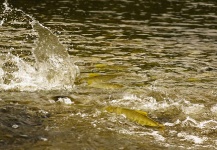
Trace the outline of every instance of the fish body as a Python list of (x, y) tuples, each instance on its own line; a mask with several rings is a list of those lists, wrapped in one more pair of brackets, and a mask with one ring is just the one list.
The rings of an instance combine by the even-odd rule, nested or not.
[(157, 122), (148, 117), (146, 112), (138, 110), (134, 110), (125, 108), (109, 106), (105, 108), (108, 112), (112, 112), (120, 115), (121, 114), (125, 115), (126, 117), (127, 118), (132, 121), (138, 123), (139, 125), (151, 127), (157, 128), (164, 129), (164, 125)]
[(112, 83), (93, 83), (88, 85), (91, 87), (103, 89), (110, 89), (111, 90), (123, 88), (123, 85)]
[(103, 89), (111, 89), (111, 90), (115, 89), (119, 89), (124, 87), (123, 85), (116, 83), (110, 82), (110, 80), (114, 79), (119, 76), (117, 75), (102, 75), (95, 73), (91, 73), (90, 72), (89, 77), (87, 77), (83, 78), (78, 81), (78, 84), (85, 83), (87, 83), (88, 86), (91, 87)]

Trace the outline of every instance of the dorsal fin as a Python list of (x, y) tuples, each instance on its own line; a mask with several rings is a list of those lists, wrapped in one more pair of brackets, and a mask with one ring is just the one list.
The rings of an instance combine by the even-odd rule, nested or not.
[(147, 113), (147, 112), (139, 110), (135, 110), (136, 112), (141, 114), (145, 116), (149, 115)]

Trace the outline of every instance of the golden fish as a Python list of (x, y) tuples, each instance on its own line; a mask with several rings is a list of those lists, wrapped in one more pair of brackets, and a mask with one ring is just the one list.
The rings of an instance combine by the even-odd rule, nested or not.
[(119, 76), (117, 75), (103, 75), (96, 73), (91, 73), (90, 72), (89, 77), (87, 77), (83, 78), (78, 81), (78, 84), (81, 83), (79, 84), (83, 83), (87, 83), (88, 86), (91, 87), (103, 89), (119, 89), (125, 87), (122, 85), (117, 83), (113, 83), (109, 81)]
[(146, 112), (138, 110), (134, 110), (125, 108), (109, 106), (104, 109), (108, 111), (109, 112), (113, 112), (117, 114), (122, 114), (126, 116), (126, 118), (143, 126), (145, 126), (157, 128), (164, 130), (164, 125), (157, 122), (153, 120), (148, 117)]
[(82, 83), (86, 83), (84, 82), (88, 83), (88, 85), (92, 84), (93, 83), (100, 83), (107, 82), (117, 77), (119, 75), (104, 75), (96, 73), (92, 73), (88, 74), (88, 77), (85, 77), (78, 80), (77, 82), (81, 84)]

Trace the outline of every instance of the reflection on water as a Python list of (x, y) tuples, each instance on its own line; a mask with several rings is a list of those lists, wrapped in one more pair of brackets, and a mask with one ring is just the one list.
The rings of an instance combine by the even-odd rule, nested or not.
[[(216, 1), (190, 0), (186, 1), (170, 0), (156, 0), (142, 1), (120, 0), (114, 1), (104, 0), (88, 1), (82, 0), (34, 1), (16, 1), (8, 0), (8, 4), (16, 14), (6, 13), (5, 6), (1, 5), (0, 39), (1, 59), (4, 65), (0, 69), (0, 76), (7, 70), (7, 79), (13, 78), (10, 73), (10, 69), (17, 71), (27, 63), (30, 67), (35, 61), (33, 48), (38, 44), (33, 41), (39, 35), (32, 31), (32, 27), (29, 23), (29, 14), (53, 32), (51, 36), (55, 40), (48, 45), (56, 45), (56, 40), (60, 41), (67, 49), (71, 59), (78, 65), (81, 72), (80, 76), (75, 80), (76, 88), (67, 91), (58, 89), (31, 93), (25, 92), (3, 91), (7, 90), (1, 87), (0, 100), (0, 114), (6, 116), (1, 118), (0, 135), (0, 147), (7, 148), (26, 147), (30, 145), (34, 148), (51, 149), (69, 149), (73, 147), (77, 149), (166, 149), (205, 149), (217, 149), (216, 135), (217, 127), (217, 115), (216, 110), (217, 86), (217, 26)], [(140, 126), (120, 116), (108, 113), (102, 109), (108, 105), (146, 111), (151, 118), (165, 125), (166, 129), (164, 133)], [(18, 67), (9, 61), (4, 60), (12, 60), (22, 62)], [(8, 58), (8, 53), (15, 55), (14, 59)], [(24, 12), (14, 11), (16, 7)], [(52, 48), (44, 46), (45, 51)], [(22, 91), (26, 88), (17, 90)], [(15, 140), (18, 135), (19, 139)]]

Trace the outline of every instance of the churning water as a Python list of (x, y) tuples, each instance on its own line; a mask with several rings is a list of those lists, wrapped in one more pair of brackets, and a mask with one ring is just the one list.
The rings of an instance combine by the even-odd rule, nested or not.
[[(0, 113), (0, 148), (9, 149), (64, 149), (209, 149), (217, 149), (217, 85), (217, 4), (215, 0), (204, 1), (200, 0), (188, 0), (184, 1), (172, 0), (119, 0), (115, 1), (103, 0), (69, 0), (29, 1), (23, 0), (14, 2), (9, 0), (1, 3), (0, 26)], [(106, 112), (103, 108), (110, 105), (114, 106), (146, 111), (152, 119), (165, 125), (165, 131), (144, 127), (129, 120), (125, 117)]]

